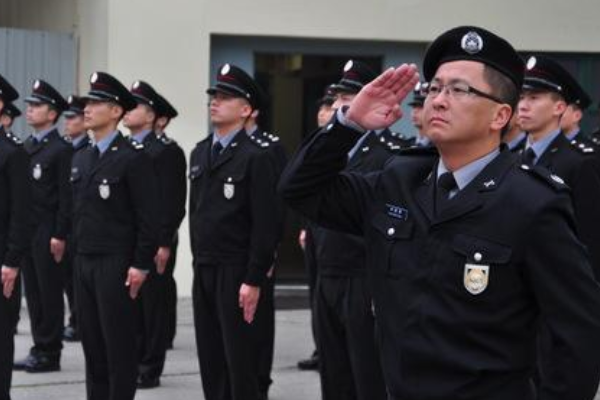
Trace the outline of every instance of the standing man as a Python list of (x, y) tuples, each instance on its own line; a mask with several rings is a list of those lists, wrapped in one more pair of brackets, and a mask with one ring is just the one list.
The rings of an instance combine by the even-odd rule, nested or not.
[(574, 140), (582, 144), (594, 146), (587, 134), (581, 131), (580, 125), (584, 111), (591, 105), (591, 99), (589, 96), (576, 80), (569, 73), (569, 88), (572, 93), (571, 96), (572, 98), (566, 108), (561, 118), (560, 123), (561, 130), (568, 140), (572, 141)]
[[(63, 340), (70, 342), (74, 342), (79, 341), (79, 337), (77, 325), (77, 310), (74, 293), (73, 282), (75, 247), (75, 237), (71, 234), (67, 240), (67, 250), (61, 266), (64, 274), (64, 289), (67, 297), (70, 313), (68, 323), (63, 332)], [(84, 126), (84, 115), (85, 101), (80, 97), (72, 95), (67, 99), (69, 107), (64, 113), (65, 123), (65, 135), (70, 141), (73, 147), (74, 154), (90, 146), (90, 141)]]
[(136, 100), (116, 78), (103, 72), (96, 72), (90, 77), (91, 91), (87, 94), (84, 115), (85, 128), (91, 131), (96, 144), (74, 154), (71, 172), (74, 202), (73, 233), (76, 239), (75, 274), (75, 291), (80, 334), (85, 356), (87, 396), (88, 400), (132, 400), (135, 396), (138, 364), (136, 346), (136, 299), (149, 271), (154, 268), (154, 258), (157, 247), (157, 189), (152, 164), (142, 145), (131, 143), (117, 129), (117, 125), (126, 112), (136, 107)]
[(413, 98), (408, 104), (411, 108), (411, 122), (417, 131), (416, 135), (410, 144), (414, 146), (418, 146), (423, 147), (428, 146), (432, 143), (426, 136), (423, 131), (423, 107), (425, 99), (423, 92), (425, 88), (423, 87), (426, 83), (422, 82), (418, 82), (413, 91)]
[[(547, 399), (593, 400), (600, 375), (600, 314), (600, 288), (594, 278), (584, 247), (577, 238), (568, 187), (554, 179), (546, 170), (519, 164), (515, 155), (501, 146), (501, 133), (510, 120), (523, 79), (523, 62), (511, 45), (503, 39), (482, 28), (467, 26), (452, 29), (435, 39), (424, 54), (424, 77), (429, 83), (424, 108), (424, 128), (440, 155), (431, 148), (414, 148), (393, 159), (380, 173), (366, 175), (343, 171), (349, 151), (366, 130), (387, 127), (403, 115), (399, 104), (419, 80), (414, 64), (388, 69), (360, 92), (349, 107), (338, 111), (333, 122), (304, 144), (282, 177), (282, 188), (289, 203), (308, 216), (337, 229), (365, 236), (370, 274), (389, 399), (439, 400), (460, 398), (464, 400)], [(544, 383), (536, 394), (530, 380), (536, 361), (536, 342), (542, 315), (552, 335), (562, 340), (561, 361), (557, 367), (562, 388), (553, 394)]]
[[(0, 125), (0, 258), (2, 294), (0, 296), (0, 400), (11, 400), (10, 392), (14, 352), (14, 335), (18, 314), (15, 304), (18, 302), (16, 286), (19, 282), (18, 277), (20, 267), (30, 244), (30, 197), (28, 174), (28, 157), (19, 139), (8, 133), (4, 127)], [(0, 75), (0, 115), (3, 115), (4, 107), (18, 98), (18, 93), (4, 77)]]
[(22, 115), (21, 111), (12, 103), (6, 103), (0, 114), (0, 125), (3, 126), (6, 132), (11, 133), (11, 129), (15, 119)]
[(514, 112), (512, 117), (506, 129), (506, 132), (503, 136), (502, 140), (507, 146), (509, 150), (515, 153), (521, 154), (524, 149), (527, 142), (527, 134), (521, 128), (519, 124), (518, 116), (518, 112)]
[(34, 345), (25, 359), (15, 363), (13, 368), (33, 373), (59, 371), (61, 358), (64, 312), (63, 287), (63, 274), (60, 265), (65, 253), (67, 235), (70, 231), (71, 196), (69, 178), (72, 148), (68, 142), (61, 137), (56, 127), (59, 117), (68, 107), (67, 102), (51, 85), (42, 80), (35, 80), (31, 95), (25, 99), (27, 106), (26, 118), (29, 125), (35, 130), (25, 143), (25, 149), (31, 158), (29, 172), (32, 191), (32, 204), (31, 221), (34, 226), (30, 254), (23, 266), (26, 296)]
[(258, 399), (257, 366), (258, 337), (253, 321), (267, 274), (273, 264), (279, 230), (275, 189), (276, 181), (271, 154), (266, 150), (270, 144), (255, 140), (245, 132), (244, 125), (259, 103), (259, 93), (255, 82), (248, 74), (236, 66), (225, 64), (219, 70), (216, 85), (206, 91), (211, 96), (210, 116), (214, 132), (196, 146), (191, 155), (190, 172), (190, 231), (194, 265), (193, 295), (196, 336), (204, 394), (207, 400), (253, 400)]
[[(174, 170), (171, 175), (172, 183), (173, 187), (178, 189), (170, 193), (172, 204), (181, 206), (172, 207), (173, 214), (168, 214), (164, 215), (167, 219), (180, 218), (177, 228), (179, 227), (182, 219), (185, 215), (185, 203), (187, 196), (187, 190), (186, 161), (184, 152), (177, 142), (168, 136), (165, 131), (172, 119), (178, 117), (178, 112), (174, 107), (166, 98), (157, 93), (159, 104), (156, 110), (157, 116), (154, 128), (156, 136), (167, 145), (170, 153), (171, 166)], [(170, 254), (168, 258), (164, 273), (165, 279), (165, 284), (167, 316), (166, 325), (167, 349), (172, 349), (176, 334), (177, 318), (177, 287), (174, 275), (174, 271), (177, 257), (178, 241), (178, 234), (176, 230), (170, 246)]]

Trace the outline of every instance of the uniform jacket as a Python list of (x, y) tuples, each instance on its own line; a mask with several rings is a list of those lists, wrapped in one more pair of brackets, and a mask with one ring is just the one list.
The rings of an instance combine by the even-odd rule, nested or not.
[(369, 273), (373, 283), (373, 293), (385, 378), (392, 399), (430, 400), (479, 399), (535, 399), (531, 384), (540, 315), (544, 316), (551, 333), (565, 343), (559, 373), (566, 384), (561, 393), (550, 394), (542, 387), (537, 399), (593, 399), (600, 374), (600, 314), (600, 289), (594, 278), (583, 246), (576, 237), (572, 207), (567, 187), (553, 179), (545, 169), (522, 168), (512, 153), (503, 151), (466, 187), (457, 194), (439, 215), (434, 214), (435, 174), (438, 158), (430, 149), (413, 149), (391, 160), (382, 171), (368, 176), (343, 171), (346, 153), (360, 134), (335, 121), (320, 134), (306, 142), (284, 173), (281, 186), (285, 198), (290, 205), (321, 224), (365, 236)]
[(158, 225), (157, 214), (158, 191), (151, 160), (143, 150), (143, 145), (133, 145), (119, 133), (103, 155), (99, 158), (95, 147), (90, 146), (76, 153), (73, 159), (70, 178), (73, 189), (74, 206), (73, 217), (73, 231), (77, 244), (77, 254), (130, 254), (132, 266), (139, 269), (147, 270), (153, 267), (157, 247)]
[(0, 264), (11, 267), (19, 267), (22, 259), (29, 247), (30, 235), (30, 218), (31, 200), (30, 185), (28, 177), (29, 163), (28, 156), (19, 139), (11, 134), (6, 133), (4, 129), (0, 127)]
[(31, 217), (35, 225), (40, 223), (51, 224), (53, 237), (64, 240), (69, 233), (71, 225), (70, 220), (71, 201), (72, 197), (69, 182), (70, 167), (73, 150), (71, 144), (59, 135), (58, 130), (53, 130), (40, 142), (36, 143), (34, 137), (30, 136), (24, 143), (24, 147), (30, 157), (29, 178), (31, 186), (33, 212)]
[(244, 279), (245, 283), (257, 286), (261, 284), (273, 262), (279, 231), (279, 223), (276, 193), (276, 174), (271, 154), (241, 130), (214, 163), (210, 163), (210, 153), (212, 145), (212, 134), (197, 144), (191, 155), (190, 168), (190, 235), (195, 266), (207, 264), (216, 265), (228, 264), (246, 265), (248, 270)]

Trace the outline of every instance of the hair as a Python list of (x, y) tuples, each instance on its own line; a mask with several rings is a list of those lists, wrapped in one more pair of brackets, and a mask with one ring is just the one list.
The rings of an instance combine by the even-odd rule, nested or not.
[[(507, 76), (491, 66), (484, 65), (484, 78), (492, 90), (492, 94), (502, 101), (510, 106), (514, 115), (520, 96), (520, 91), (516, 84)], [(501, 135), (503, 136), (509, 131), (510, 119), (501, 131)]]

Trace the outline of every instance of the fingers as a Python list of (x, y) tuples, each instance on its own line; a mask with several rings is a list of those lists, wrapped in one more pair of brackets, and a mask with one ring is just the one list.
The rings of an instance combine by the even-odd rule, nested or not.
[(379, 88), (388, 87), (390, 78), (392, 78), (394, 74), (394, 68), (389, 68), (381, 74), (370, 83), (371, 86)]
[(419, 75), (417, 71), (417, 67), (413, 64), (404, 64), (396, 69), (394, 73), (393, 85), (389, 88), (400, 97), (401, 94), (403, 98), (409, 93), (413, 90), (419, 78)]
[(10, 277), (8, 273), (8, 272), (3, 271), (2, 274), (2, 278), (3, 294), (6, 299), (10, 298), (13, 292), (15, 279)]

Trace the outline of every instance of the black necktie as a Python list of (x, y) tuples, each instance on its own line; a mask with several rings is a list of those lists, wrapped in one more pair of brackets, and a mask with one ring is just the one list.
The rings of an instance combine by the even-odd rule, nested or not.
[(92, 154), (92, 158), (95, 163), (99, 158), (100, 158), (101, 154), (99, 149), (95, 144), (92, 149), (93, 149)]
[(212, 146), (211, 153), (211, 165), (214, 165), (220, 154), (223, 148), (222, 144), (218, 141)]
[(530, 147), (523, 152), (521, 158), (522, 163), (533, 167), (536, 156), (535, 152), (532, 147)]
[(439, 176), (437, 183), (437, 199), (436, 204), (437, 212), (440, 213), (447, 205), (450, 200), (450, 194), (453, 190), (457, 189), (457, 184), (455, 178), (451, 172), (445, 172)]

